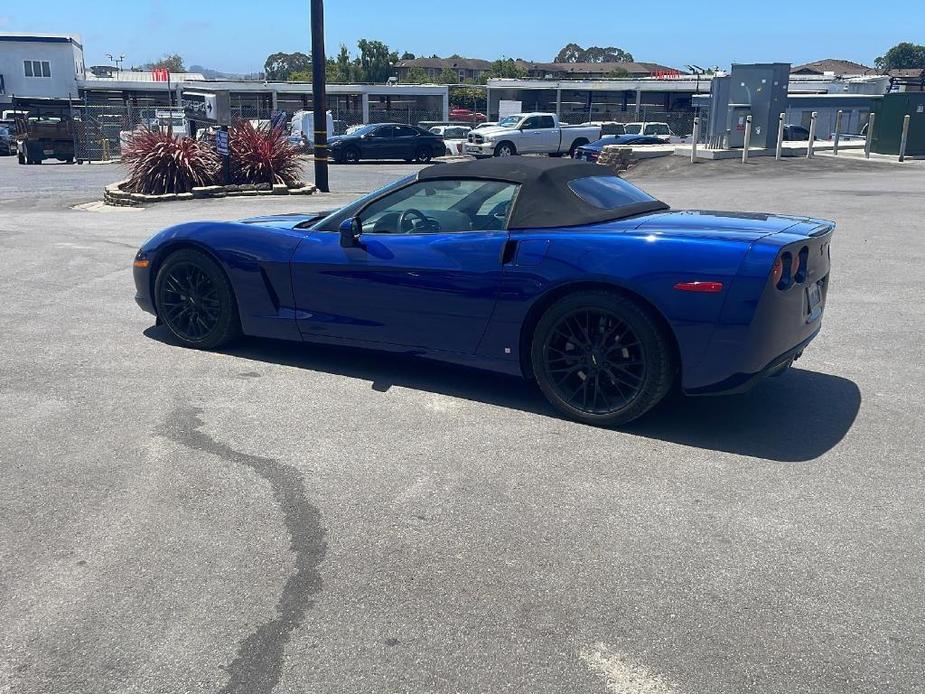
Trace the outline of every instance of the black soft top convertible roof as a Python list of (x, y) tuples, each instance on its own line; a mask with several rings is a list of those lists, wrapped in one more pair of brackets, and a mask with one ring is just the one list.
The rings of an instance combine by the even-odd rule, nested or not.
[(586, 202), (569, 188), (568, 183), (576, 179), (591, 177), (614, 177), (614, 172), (604, 166), (570, 159), (564, 159), (517, 156), (494, 158), (450, 164), (437, 164), (420, 171), (417, 176), (418, 181), (449, 179), (480, 179), (515, 183), (521, 185), (509, 217), (508, 227), (512, 229), (563, 227), (591, 224), (621, 219), (645, 213), (669, 209), (668, 205), (655, 199), (632, 203), (613, 208), (602, 208)]

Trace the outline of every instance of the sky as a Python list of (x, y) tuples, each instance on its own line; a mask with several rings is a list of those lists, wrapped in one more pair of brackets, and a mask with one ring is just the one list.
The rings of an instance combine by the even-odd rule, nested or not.
[[(876, 3), (842, 0), (838, 5), (778, 3), (779, 15), (771, 17), (774, 2), (727, 3), (708, 13), (703, 4), (673, 0), (630, 2), (596, 0), (579, 3), (555, 0), (457, 2), (405, 0), (327, 0), (325, 7), (327, 54), (332, 55), (345, 43), (354, 55), (359, 38), (380, 39), (393, 49), (427, 56), (456, 54), (487, 59), (507, 57), (550, 62), (564, 44), (615, 46), (630, 52), (636, 60), (683, 68), (687, 64), (727, 67), (734, 62), (789, 62), (796, 64), (824, 58), (841, 58), (872, 65), (875, 58), (900, 41), (925, 42), (925, 3), (920, 0), (881, 0)], [(106, 53), (125, 54), (125, 66), (140, 65), (169, 53), (180, 53), (187, 63), (235, 73), (258, 72), (269, 54), (277, 52), (309, 51), (309, 0), (131, 0), (124, 2), (46, 0), (39, 2), (11, 2), (0, 4), (0, 31), (76, 34), (82, 37), (87, 65), (108, 64)], [(873, 8), (877, 15), (868, 22), (864, 19)]]

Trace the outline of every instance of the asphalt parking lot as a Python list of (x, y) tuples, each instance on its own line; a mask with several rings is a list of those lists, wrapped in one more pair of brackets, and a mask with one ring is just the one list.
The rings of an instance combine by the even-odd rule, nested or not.
[(592, 428), (558, 418), (532, 388), (514, 379), (372, 353), (248, 340), (217, 354), (181, 349), (134, 304), (130, 262), (145, 237), (173, 222), (332, 207), (418, 167), (396, 163), (332, 168), (332, 195), (227, 199), (157, 205), (143, 210), (73, 209), (100, 198), (103, 186), (119, 177), (118, 166), (17, 166), (13, 157), (0, 162), (0, 693), (91, 692), (518, 692), (717, 693), (921, 692), (925, 678), (925, 470), (925, 300), (925, 169), (818, 157), (814, 160), (688, 163), (679, 158), (649, 163), (629, 177), (673, 206), (808, 214), (836, 220), (831, 291), (822, 333), (792, 371), (741, 396), (670, 401), (624, 432)]

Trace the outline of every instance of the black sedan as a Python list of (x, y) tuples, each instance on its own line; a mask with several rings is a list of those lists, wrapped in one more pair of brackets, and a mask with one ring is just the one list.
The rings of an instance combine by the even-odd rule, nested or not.
[(666, 145), (665, 141), (655, 136), (641, 135), (614, 135), (606, 136), (596, 141), (577, 148), (573, 154), (574, 158), (585, 160), (591, 162), (596, 162), (604, 147), (610, 145), (630, 146), (647, 145)]
[(331, 138), (330, 143), (331, 156), (336, 163), (355, 163), (363, 159), (402, 159), (408, 162), (414, 161), (425, 163), (435, 157), (445, 155), (446, 148), (442, 137), (417, 126), (390, 123), (366, 125), (349, 134)]

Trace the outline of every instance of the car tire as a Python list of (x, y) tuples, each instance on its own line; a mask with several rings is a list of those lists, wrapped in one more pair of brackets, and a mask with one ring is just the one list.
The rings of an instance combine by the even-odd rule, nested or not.
[(27, 164), (25, 156), (22, 152), (18, 152), (17, 155), (18, 165), (23, 165)]
[(355, 164), (359, 162), (360, 158), (360, 151), (353, 147), (350, 147), (343, 150), (341, 157), (341, 162), (348, 164)]
[(671, 339), (649, 310), (636, 301), (619, 293), (600, 290), (570, 294), (550, 306), (540, 318), (533, 333), (530, 355), (533, 372), (540, 389), (550, 403), (569, 418), (595, 426), (610, 427), (626, 424), (640, 417), (661, 401), (671, 389), (676, 371)]
[(414, 160), (418, 163), (427, 163), (431, 161), (433, 155), (431, 149), (427, 147), (422, 146), (417, 148), (415, 152)]
[(568, 156), (571, 158), (574, 158), (574, 154), (577, 149), (582, 146), (588, 144), (588, 140), (584, 138), (577, 138), (572, 144), (568, 152)]
[(218, 263), (205, 253), (194, 249), (181, 249), (169, 255), (158, 269), (154, 291), (157, 316), (183, 346), (198, 349), (214, 349), (230, 342), (241, 334), (240, 323), (233, 289), (226, 275)]
[(504, 141), (497, 145), (494, 151), (494, 157), (504, 157), (517, 155), (516, 149), (512, 142)]

